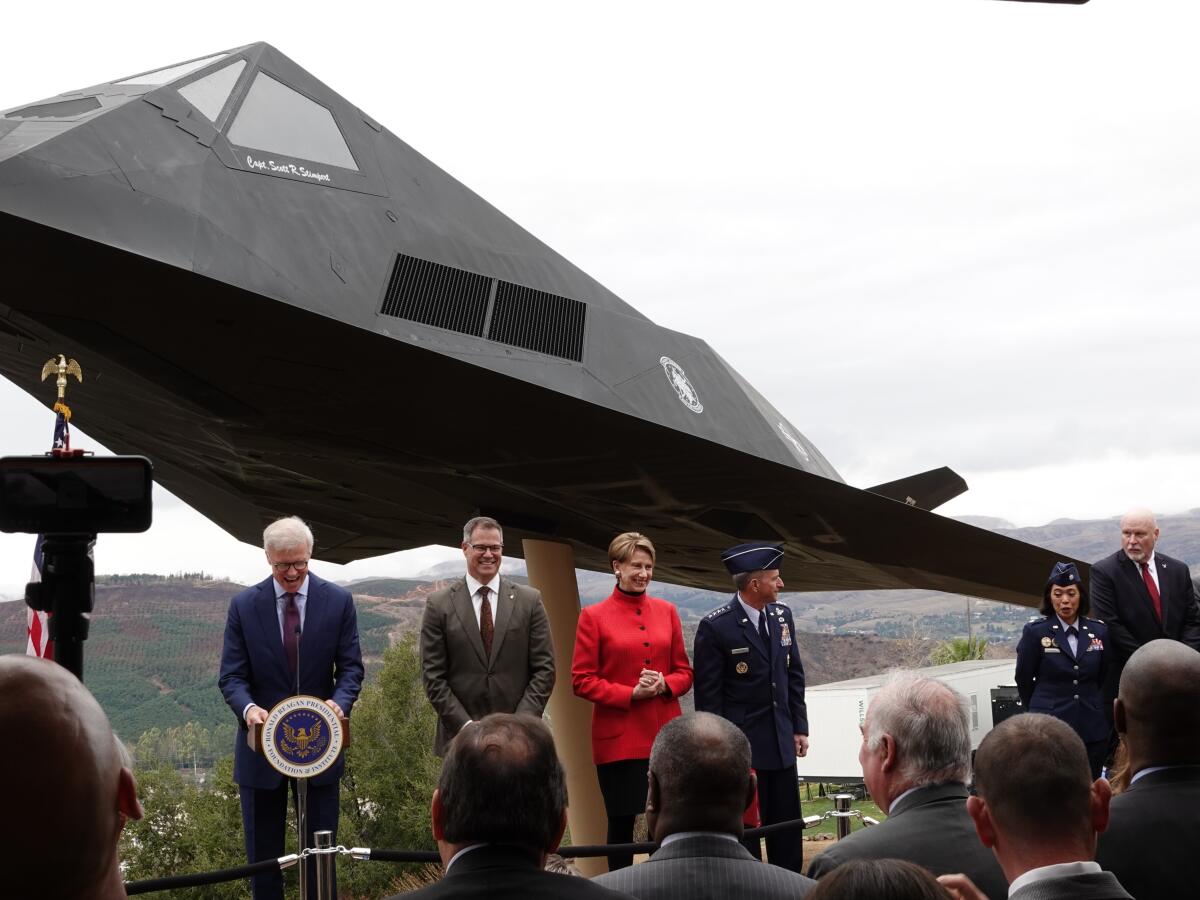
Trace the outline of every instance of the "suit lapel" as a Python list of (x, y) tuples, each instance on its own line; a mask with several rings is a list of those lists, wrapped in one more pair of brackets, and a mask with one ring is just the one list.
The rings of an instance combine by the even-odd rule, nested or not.
[[(325, 594), (326, 582), (310, 574), (305, 609), (304, 622), (298, 647), (299, 663), (301, 670), (310, 655), (307, 651), (313, 647), (319, 636), (324, 633), (324, 619), (328, 611)], [(303, 672), (300, 672), (301, 682), (303, 682)]]
[(1173, 633), (1168, 626), (1168, 618), (1173, 610), (1169, 594), (1168, 585), (1167, 564), (1160, 557), (1155, 558), (1162, 615), (1162, 627), (1165, 635)]
[(478, 623), (475, 618), (473, 603), (467, 590), (465, 577), (454, 583), (451, 587), (450, 592), (451, 603), (462, 628), (480, 661), (486, 668), (488, 661), (484, 653), (482, 641)]
[[(733, 602), (733, 609), (738, 618), (739, 626), (746, 640), (750, 642), (764, 659), (769, 661), (767, 649), (762, 642), (758, 631), (751, 623), (741, 603), (735, 595)], [(767, 615), (765, 609), (758, 614)]]
[(271, 655), (281, 670), (285, 683), (289, 683), (292, 677), (283, 648), (273, 577), (258, 585), (258, 595), (255, 602), (260, 627), (264, 636), (264, 645), (270, 649)]
[[(491, 651), (491, 661), (497, 660), (513, 609), (516, 594), (515, 587), (509, 580), (501, 576), (499, 586), (498, 607), (495, 611), (493, 643)], [(482, 637), (479, 642), (482, 648)]]
[[(1061, 651), (1061, 652), (1073, 660), (1076, 656), (1071, 652), (1069, 640), (1066, 632), (1056, 617), (1051, 627), (1051, 631), (1056, 645)], [(1081, 636), (1077, 633), (1077, 642)], [(1077, 629), (1079, 628), (1077, 618)]]

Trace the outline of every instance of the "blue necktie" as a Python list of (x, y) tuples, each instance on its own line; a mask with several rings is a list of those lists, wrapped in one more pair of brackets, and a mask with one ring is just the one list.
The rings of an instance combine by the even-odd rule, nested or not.
[(766, 613), (765, 609), (759, 612), (758, 626), (759, 636), (763, 643), (769, 662), (772, 657), (772, 649), (766, 625)]

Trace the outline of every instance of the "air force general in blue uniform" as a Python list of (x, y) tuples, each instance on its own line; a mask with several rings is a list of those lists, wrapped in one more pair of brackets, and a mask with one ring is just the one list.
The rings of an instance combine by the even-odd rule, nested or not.
[[(778, 569), (783, 553), (781, 546), (752, 543), (729, 548), (721, 557), (739, 590), (730, 602), (708, 614), (699, 624), (693, 654), (695, 709), (723, 716), (745, 732), (752, 749), (752, 765), (757, 775), (760, 814), (764, 825), (801, 817), (796, 768), (797, 755), (807, 754), (808, 726), (804, 692), (804, 672), (795, 642), (795, 627), (790, 609), (776, 600), (783, 585)], [(799, 828), (766, 837), (768, 861), (796, 872), (802, 872), (801, 832)], [(746, 845), (758, 859), (757, 840)]]
[(1105, 711), (1102, 691), (1110, 654), (1108, 629), (1102, 621), (1085, 616), (1091, 610), (1087, 594), (1083, 589), (1076, 566), (1072, 563), (1058, 562), (1045, 585), (1041, 618), (1026, 624), (1017, 647), (1016, 680), (1022, 703), (1028, 711), (1047, 714), (1060, 719), (1073, 728), (1086, 745), (1093, 777), (1098, 777), (1109, 743), (1110, 728)]

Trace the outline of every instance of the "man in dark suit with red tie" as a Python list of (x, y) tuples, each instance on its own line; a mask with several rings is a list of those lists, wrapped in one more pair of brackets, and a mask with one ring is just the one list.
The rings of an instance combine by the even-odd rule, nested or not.
[[(302, 520), (292, 517), (277, 520), (264, 530), (264, 547), (273, 576), (239, 593), (230, 603), (221, 660), (219, 686), (240, 725), (235, 742), (234, 779), (239, 786), (248, 861), (252, 862), (282, 856), (289, 780), (271, 767), (261, 753), (252, 752), (245, 739), (249, 725), (265, 723), (270, 709), (284, 699), (297, 693), (323, 698), (338, 715), (348, 716), (361, 688), (364, 673), (354, 604), (350, 592), (309, 572), (308, 566), (313, 547), (312, 533)], [(339, 783), (344, 766), (342, 760), (308, 782), (308, 846), (313, 846), (312, 832), (331, 829), (336, 844)], [(254, 900), (283, 900), (282, 877), (277, 870), (253, 878)]]
[(1182, 642), (1200, 651), (1200, 617), (1188, 564), (1154, 551), (1160, 532), (1153, 513), (1146, 509), (1133, 509), (1121, 519), (1121, 550), (1095, 563), (1091, 567), (1090, 590), (1094, 617), (1105, 622), (1114, 651), (1113, 665), (1107, 667), (1105, 695), (1110, 710), (1125, 662), (1141, 646), (1155, 639), (1168, 638)]

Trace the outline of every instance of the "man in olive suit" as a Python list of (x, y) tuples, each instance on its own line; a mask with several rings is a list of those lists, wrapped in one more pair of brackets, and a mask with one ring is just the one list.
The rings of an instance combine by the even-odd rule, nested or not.
[(555, 681), (555, 664), (548, 619), (538, 590), (513, 582), (499, 574), (503, 550), (503, 533), (498, 521), (487, 517), (474, 517), (464, 526), (462, 547), (468, 574), (429, 596), (422, 622), (420, 640), (424, 689), (439, 718), (433, 751), (440, 757), (464, 725), (494, 712), (526, 714), (541, 718)]

